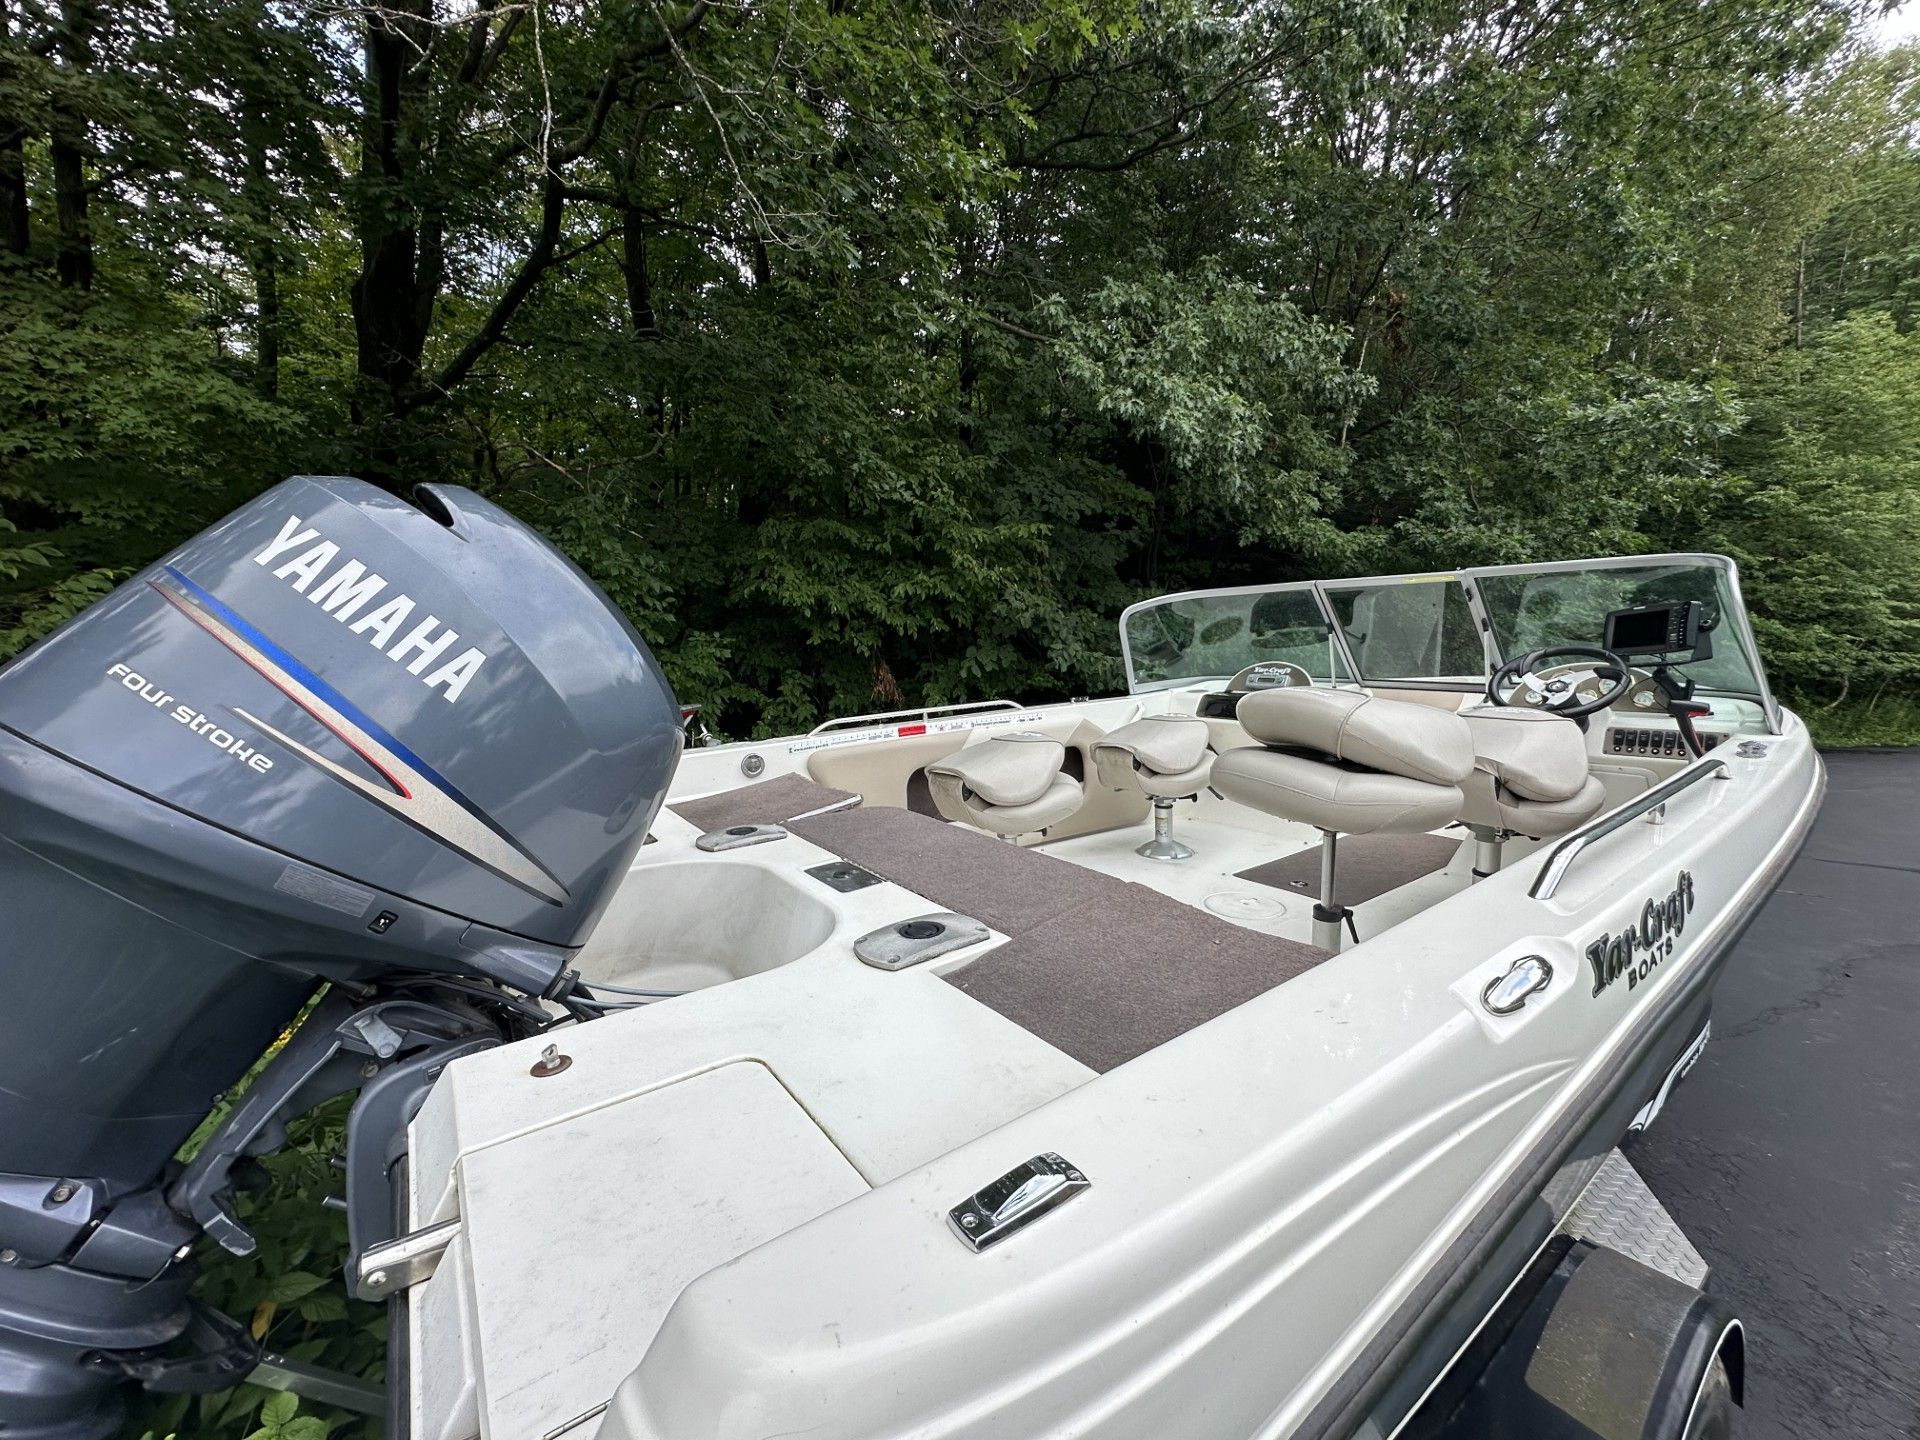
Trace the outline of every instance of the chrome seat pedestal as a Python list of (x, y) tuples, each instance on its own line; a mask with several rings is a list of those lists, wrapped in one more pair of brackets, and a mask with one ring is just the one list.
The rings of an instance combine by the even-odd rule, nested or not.
[(1175, 799), (1155, 796), (1152, 801), (1153, 834), (1151, 840), (1136, 848), (1135, 853), (1147, 858), (1163, 860), (1182, 860), (1190, 857), (1195, 853), (1191, 847), (1173, 838), (1173, 824)]
[(1313, 934), (1315, 946), (1338, 953), (1343, 947), (1346, 932), (1353, 932), (1357, 944), (1357, 931), (1352, 910), (1338, 903), (1335, 888), (1338, 836), (1336, 832), (1322, 829), (1321, 833), (1320, 874), (1319, 898), (1313, 908)]
[(1474, 883), (1498, 873), (1503, 866), (1503, 844), (1511, 832), (1487, 825), (1469, 823), (1467, 827), (1474, 841), (1475, 849), (1471, 875)]

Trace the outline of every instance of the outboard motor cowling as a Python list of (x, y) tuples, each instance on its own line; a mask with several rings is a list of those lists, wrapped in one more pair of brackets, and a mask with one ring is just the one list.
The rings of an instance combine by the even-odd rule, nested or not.
[(226, 1206), (224, 1171), (169, 1168), (176, 1149), (324, 981), (336, 981), (325, 1041), (227, 1156), (271, 1149), (296, 1097), (307, 1104), (438, 1046), (495, 1043), (569, 984), (568, 960), (589, 933), (656, 814), (682, 745), (678, 706), (648, 649), (590, 580), (531, 530), (469, 490), (430, 487), (418, 508), (353, 479), (299, 477), (279, 485), (141, 573), (0, 672), (0, 1192), (0, 1433), (92, 1437), (114, 1428), (111, 1355), (152, 1349), (186, 1327), (183, 1251), (202, 1225), (236, 1250), (251, 1243)]

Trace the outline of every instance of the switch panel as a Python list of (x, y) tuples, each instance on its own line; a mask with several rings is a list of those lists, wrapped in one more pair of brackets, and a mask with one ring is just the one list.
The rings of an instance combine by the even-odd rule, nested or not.
[[(1605, 736), (1604, 753), (1608, 755), (1634, 755), (1668, 758), (1687, 758), (1687, 752), (1678, 730), (1610, 727)], [(1698, 734), (1704, 747), (1710, 751), (1728, 738), (1724, 733), (1700, 730)]]

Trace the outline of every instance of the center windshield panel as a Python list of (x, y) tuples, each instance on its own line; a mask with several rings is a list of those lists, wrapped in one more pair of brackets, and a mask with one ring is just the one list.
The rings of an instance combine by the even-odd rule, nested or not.
[(1486, 658), (1479, 631), (1457, 576), (1441, 574), (1323, 583), (1323, 591), (1364, 683), (1412, 682), (1453, 686), (1477, 686), (1486, 674)]
[(1316, 681), (1337, 682), (1349, 680), (1311, 583), (1291, 586), (1200, 592), (1158, 598), (1130, 608), (1121, 621), (1130, 690), (1159, 689), (1205, 680), (1223, 680), (1256, 663), (1280, 661), (1297, 665)]

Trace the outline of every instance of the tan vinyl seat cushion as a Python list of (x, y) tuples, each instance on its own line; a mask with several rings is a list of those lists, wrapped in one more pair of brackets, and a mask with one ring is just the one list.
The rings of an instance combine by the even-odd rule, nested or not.
[(1521, 799), (1538, 802), (1565, 801), (1579, 794), (1590, 776), (1584, 732), (1571, 720), (1541, 711), (1482, 705), (1459, 712), (1470, 731), (1476, 765)]
[(1003, 806), (1023, 805), (1039, 799), (1061, 773), (1066, 751), (1062, 742), (1040, 735), (1015, 734), (995, 736), (925, 766), (930, 781), (937, 776), (955, 778), (987, 804)]
[(1147, 716), (1105, 734), (1090, 747), (1101, 782), (1115, 790), (1136, 789), (1153, 798), (1175, 799), (1197, 794), (1207, 783), (1211, 765), (1210, 730), (1205, 721), (1187, 715)]
[(1467, 726), (1457, 715), (1432, 707), (1376, 698), (1363, 692), (1279, 687), (1243, 696), (1236, 716), (1244, 729), (1264, 746), (1231, 749), (1214, 761), (1210, 783), (1226, 798), (1265, 812), (1343, 834), (1426, 831), (1454, 822), (1464, 801), (1460, 785), (1473, 771), (1473, 751)]
[(936, 807), (944, 817), (1002, 835), (1021, 835), (1046, 830), (1078, 812), (1085, 794), (1079, 782), (1061, 772), (1067, 751), (1063, 743), (1038, 734), (997, 735), (926, 766), (926, 775)]
[(1477, 771), (1466, 784), (1461, 820), (1542, 839), (1565, 834), (1598, 813), (1606, 801), (1604, 785), (1590, 774), (1584, 733), (1572, 720), (1538, 711), (1483, 705), (1459, 712), (1472, 734)]
[(1259, 747), (1240, 747), (1221, 754), (1212, 766), (1211, 783), (1225, 798), (1264, 812), (1343, 834), (1426, 831), (1449, 824), (1458, 816), (1463, 798), (1459, 786), (1438, 784)]
[(1478, 772), (1465, 783), (1465, 801), (1459, 817), (1466, 824), (1489, 826), (1538, 839), (1549, 839), (1567, 833), (1600, 812), (1606, 801), (1605, 787), (1599, 779), (1590, 777), (1572, 798), (1553, 802), (1533, 802), (1519, 799), (1484, 772)]
[(1435, 785), (1456, 786), (1474, 769), (1474, 753), (1470, 732), (1459, 716), (1433, 707), (1377, 698), (1361, 691), (1294, 688), (1277, 688), (1246, 694), (1238, 703), (1236, 718), (1251, 737), (1268, 745), (1303, 747), (1371, 769)]

